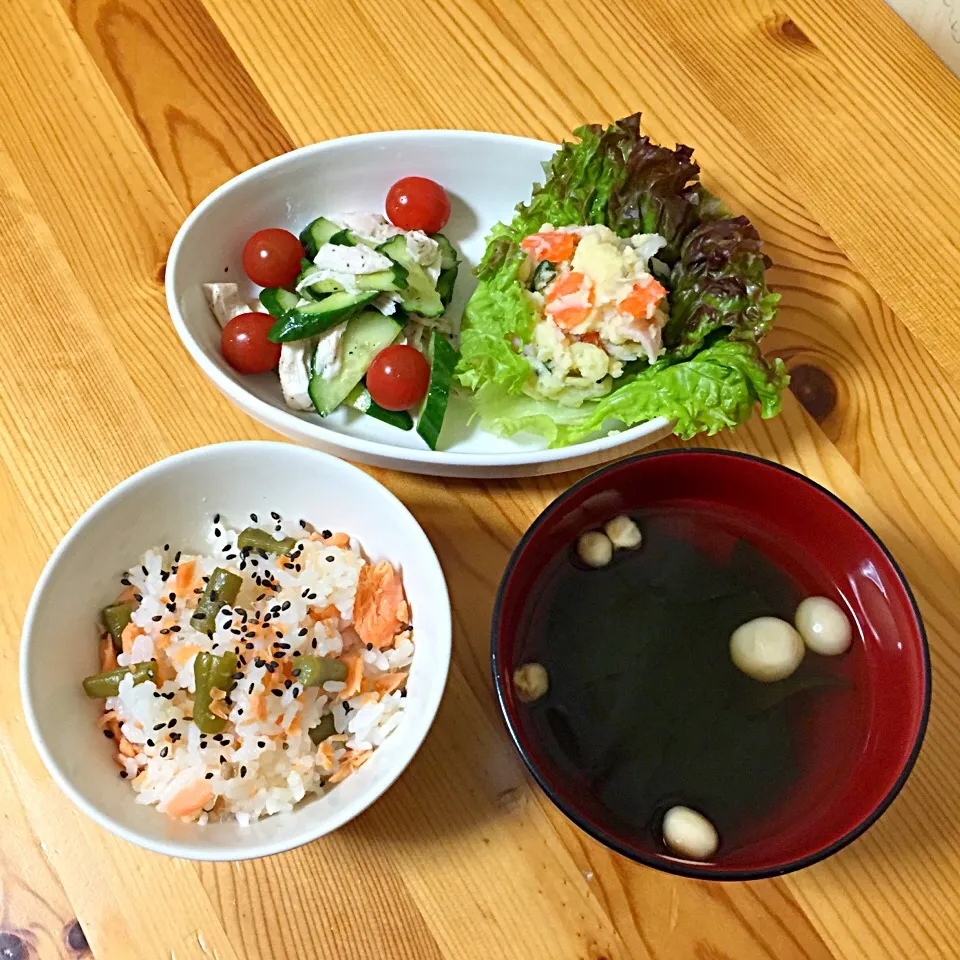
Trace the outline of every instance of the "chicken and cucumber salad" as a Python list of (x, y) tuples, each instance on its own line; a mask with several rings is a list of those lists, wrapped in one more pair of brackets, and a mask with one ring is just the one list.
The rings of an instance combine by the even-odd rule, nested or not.
[(629, 426), (661, 416), (675, 422), (675, 432), (685, 438), (739, 425), (758, 403), (763, 417), (776, 415), (788, 377), (780, 359), (766, 360), (758, 345), (775, 318), (779, 296), (768, 289), (764, 275), (769, 262), (757, 233), (746, 217), (735, 217), (698, 182), (699, 170), (689, 147), (664, 148), (640, 133), (638, 113), (603, 129), (595, 124), (577, 129), (578, 143), (565, 143), (545, 166), (545, 183), (534, 186), (531, 201), (519, 204), (512, 222), (495, 224), (488, 237), (486, 252), (476, 272), (479, 283), (463, 314), (457, 380), (473, 393), (475, 409), (486, 429), (504, 436), (529, 430), (556, 446), (576, 443), (605, 428)]
[(457, 331), (446, 311), (452, 298), (459, 264), (458, 252), (440, 231), (450, 215), (449, 201), (441, 186), (423, 178), (406, 177), (391, 188), (385, 205), (389, 219), (374, 213), (345, 213), (316, 217), (297, 236), (275, 227), (258, 231), (244, 245), (243, 266), (251, 281), (263, 287), (256, 305), (245, 302), (236, 283), (206, 283), (205, 290), (212, 312), (222, 327), (221, 347), (225, 361), (240, 373), (262, 373), (276, 370), (287, 406), (325, 416), (344, 405), (404, 430), (414, 428), (413, 411), (417, 413), (417, 432), (432, 449), (437, 447), (458, 356), (453, 344)]

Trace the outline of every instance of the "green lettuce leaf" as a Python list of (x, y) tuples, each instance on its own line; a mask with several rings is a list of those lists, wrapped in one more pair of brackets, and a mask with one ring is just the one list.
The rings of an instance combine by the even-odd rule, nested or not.
[(511, 246), (549, 222), (556, 226), (592, 224), (604, 224), (621, 236), (657, 232), (668, 241), (658, 257), (669, 264), (678, 256), (680, 239), (698, 222), (698, 208), (704, 192), (697, 182), (700, 167), (691, 160), (692, 149), (681, 145), (674, 151), (655, 144), (640, 132), (639, 112), (614, 123), (605, 130), (599, 125), (583, 125), (575, 131), (579, 143), (564, 143), (544, 166), (545, 182), (534, 186), (530, 203), (520, 203), (510, 225), (497, 224), (488, 237), (488, 248), (476, 274), (481, 280), (493, 276), (510, 257)]
[(517, 246), (511, 256), (491, 278), (481, 281), (464, 310), (461, 332), (460, 353), (457, 376), (462, 385), (476, 391), (482, 384), (493, 382), (518, 393), (531, 378), (532, 370), (526, 359), (519, 354), (520, 347), (532, 339), (535, 320), (534, 311), (516, 275), (527, 259)]
[(789, 380), (783, 362), (777, 358), (770, 364), (762, 356), (756, 344), (742, 341), (719, 340), (687, 360), (679, 363), (667, 357), (648, 368), (589, 408), (587, 417), (575, 425), (558, 425), (553, 445), (564, 445), (582, 440), (612, 419), (628, 426), (661, 416), (676, 421), (674, 432), (685, 440), (701, 432), (712, 435), (725, 428), (735, 427), (749, 419), (755, 404), (759, 404), (762, 417), (769, 418), (780, 412), (781, 394)]
[(544, 436), (552, 446), (562, 446), (586, 439), (605, 425), (625, 428), (660, 416), (676, 421), (675, 432), (686, 440), (701, 432), (712, 435), (724, 428), (737, 426), (749, 419), (757, 403), (764, 419), (780, 412), (781, 394), (789, 379), (780, 359), (767, 363), (754, 343), (719, 340), (689, 360), (681, 362), (664, 359), (638, 373), (601, 400), (575, 408), (523, 394), (512, 393), (496, 382), (484, 382), (474, 397), (477, 412), (488, 429), (504, 437), (524, 430)]

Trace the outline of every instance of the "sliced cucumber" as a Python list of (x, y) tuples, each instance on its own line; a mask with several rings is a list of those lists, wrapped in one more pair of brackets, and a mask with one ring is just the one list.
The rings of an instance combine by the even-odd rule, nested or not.
[(301, 233), (299, 238), (307, 256), (311, 261), (315, 258), (321, 246), (330, 241), (331, 237), (342, 230), (338, 225), (322, 217), (318, 217), (307, 226)]
[(327, 381), (317, 373), (311, 378), (309, 392), (318, 413), (322, 416), (328, 415), (342, 403), (361, 380), (375, 356), (397, 338), (402, 328), (395, 320), (376, 311), (367, 310), (352, 318), (347, 325), (340, 345), (341, 355), (341, 369)]
[(340, 229), (327, 240), (326, 242), (334, 245), (357, 246), (357, 240), (353, 234), (348, 229)]
[(444, 307), (448, 307), (453, 297), (458, 270), (458, 265), (454, 264), (453, 266), (445, 269), (441, 269), (437, 283), (436, 290)]
[[(367, 291), (371, 290), (379, 292), (401, 292), (406, 289), (407, 273), (406, 268), (394, 263), (389, 269), (367, 274), (359, 274), (355, 276), (357, 287), (361, 290)], [(327, 278), (316, 281), (303, 288), (303, 292), (308, 291), (315, 297), (319, 298), (328, 294), (343, 291), (344, 287), (336, 280)], [(303, 274), (300, 279), (304, 279)]]
[(287, 313), (296, 307), (301, 298), (297, 294), (283, 288), (266, 288), (260, 292), (259, 298), (261, 303), (271, 315), (279, 320), (283, 318)]
[(403, 306), (408, 312), (417, 313), (426, 317), (437, 317), (443, 314), (444, 306), (434, 285), (421, 267), (408, 252), (405, 237), (401, 235), (388, 240), (376, 249), (407, 270), (407, 289), (404, 296)]
[(439, 246), (441, 257), (441, 271), (455, 267), (460, 263), (455, 249), (451, 242), (441, 233), (435, 233), (430, 236)]
[(417, 425), (417, 431), (432, 450), (436, 450), (448, 404), (449, 394), (458, 357), (457, 352), (442, 333), (433, 328), (430, 338), (428, 352), (431, 368), (428, 390)]
[(345, 292), (335, 293), (319, 301), (290, 309), (272, 326), (267, 338), (276, 343), (292, 342), (314, 336), (339, 323), (377, 296), (377, 291), (362, 291), (355, 294)]
[(412, 416), (406, 411), (392, 411), (384, 409), (374, 401), (365, 387), (362, 383), (358, 383), (353, 389), (345, 400), (345, 404), (362, 413), (366, 414), (390, 425), (403, 430), (410, 430), (413, 426)]
[(531, 288), (538, 292), (543, 292), (548, 285), (557, 277), (557, 267), (551, 262), (547, 260), (541, 260), (538, 264), (533, 273), (530, 283)]

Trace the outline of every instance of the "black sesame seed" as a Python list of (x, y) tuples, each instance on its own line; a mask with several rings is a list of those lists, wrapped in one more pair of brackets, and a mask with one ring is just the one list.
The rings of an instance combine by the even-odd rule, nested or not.
[(143, 601), (143, 597), (140, 593), (136, 593), (135, 592), (134, 597), (137, 602), (141, 602)]
[(167, 727), (171, 729), (176, 726), (177, 722), (177, 718), (173, 718), (167, 723)]
[(325, 528), (321, 533), (321, 537), (324, 539), (329, 539), (333, 535), (331, 530)]
[(291, 601), (287, 600), (282, 603), (280, 608), (282, 612), (290, 609), (291, 605)]
[(202, 739), (199, 745), (200, 749), (206, 749), (208, 745), (207, 741)]
[(225, 755), (221, 755), (219, 759), (219, 763), (223, 764), (227, 762)]
[(158, 622), (162, 620), (162, 615), (155, 615), (155, 616), (151, 618), (153, 622)]
[(148, 570), (146, 566), (142, 564), (141, 568), (143, 576), (148, 576)]
[(146, 743), (148, 747), (153, 747), (155, 746), (155, 742), (151, 739), (147, 739)]
[(299, 630), (298, 634), (300, 637), (304, 637), (309, 633), (308, 628), (304, 627)]
[(248, 694), (252, 695), (254, 691), (255, 687), (255, 683), (251, 682), (248, 689)]
[(350, 704), (346, 702), (343, 703), (344, 711), (345, 713), (349, 713), (351, 709)]
[(242, 707), (238, 707), (237, 714), (238, 716), (242, 716), (244, 712), (243, 708)]
[(325, 558), (327, 562), (333, 562), (335, 558), (334, 556), (330, 555), (329, 555)]
[(176, 633), (181, 632), (181, 628), (179, 625), (175, 625), (170, 628), (171, 633)]
[(207, 772), (205, 775), (205, 779), (209, 780), (213, 778), (214, 774), (213, 772)]
[(249, 642), (245, 644), (245, 649), (249, 650), (253, 650), (255, 648), (255, 644)]
[(270, 511), (270, 515), (275, 521), (279, 521), (281, 519), (279, 514), (274, 511)]
[(110, 739), (114, 739), (114, 732), (108, 729), (104, 729), (102, 732), (105, 738)]
[(275, 527), (275, 532), (280, 533), (282, 529), (281, 525), (279, 524), (278, 523)]
[(301, 691), (302, 690), (298, 687), (294, 687), (292, 691), (292, 696), (296, 699), (299, 695)]
[(155, 731), (163, 729), (166, 727), (165, 721), (153, 726), (153, 728)]
[(300, 524), (301, 528), (306, 529), (307, 525), (307, 523), (304, 519), (300, 519), (299, 522), (299, 526)]
[(297, 650), (295, 650), (292, 655), (293, 657), (297, 657), (301, 656), (301, 652)]
[(302, 568), (301, 564), (297, 563), (294, 566), (295, 571), (298, 573), (302, 572)]
[(275, 651), (274, 656), (277, 660), (281, 659), (286, 655), (286, 651), (280, 651), (276, 652)]
[(220, 521), (220, 514), (218, 513), (214, 515), (213, 522), (217, 525)]
[(218, 590), (214, 589), (210, 591), (210, 596), (209, 598), (211, 602), (216, 602), (218, 595)]
[(160, 758), (166, 758), (169, 753), (169, 748), (165, 745), (160, 752)]
[(311, 593), (308, 597), (309, 600), (314, 601), (318, 598), (316, 593)]
[(178, 550), (175, 555), (174, 560), (175, 563), (178, 563), (180, 560), (183, 552)]
[(318, 645), (318, 641), (315, 637), (312, 641), (312, 647), (313, 649), (317, 649)]
[(131, 586), (131, 581), (126, 577), (124, 577), (120, 579), (120, 583), (125, 586)]
[(266, 668), (271, 674), (275, 672), (279, 665), (279, 664), (275, 659), (269, 663), (266, 664)]
[(275, 689), (271, 690), (272, 695), (279, 697), (283, 695), (283, 691), (279, 689)]
[[(278, 630), (279, 631), (275, 631), (276, 636), (278, 640), (282, 640), (284, 633)], [(275, 645), (289, 649), (289, 644), (276, 643)]]
[(259, 748), (263, 749), (266, 745), (265, 741), (261, 740), (258, 740), (257, 744)]
[(234, 680), (239, 680), (243, 679), (243, 672), (241, 671), (238, 671), (232, 675)]
[(244, 764), (240, 769), (240, 777), (242, 778), (246, 776), (247, 770), (246, 766)]
[(292, 680), (287, 678), (284, 682), (284, 687), (289, 690), (292, 685)]
[(121, 779), (125, 779), (129, 776), (126, 770), (122, 770), (118, 773)]
[(259, 668), (263, 668), (265, 666), (265, 662), (262, 658), (258, 657), (254, 660), (254, 665)]
[(223, 535), (219, 527), (215, 527), (215, 528), (214, 532), (216, 537), (218, 538)]
[(170, 572), (162, 570), (160, 576), (162, 582), (166, 582), (170, 576)]
[(203, 590), (200, 588), (195, 588), (193, 591), (194, 594), (198, 594), (198, 595), (203, 593)]
[(370, 652), (373, 648), (373, 644), (371, 643), (367, 643), (366, 645), (366, 649)]
[(171, 602), (165, 605), (166, 609), (170, 612), (176, 612), (176, 602)]
[(154, 691), (153, 694), (154, 698), (161, 698), (162, 694), (157, 691)]
[(289, 749), (289, 743), (285, 741), (284, 741), (282, 745), (282, 749), (285, 751)]
[(163, 548), (164, 552), (165, 552), (169, 551), (170, 547), (169, 543), (165, 543)]
[(292, 676), (295, 677), (299, 677), (301, 673), (302, 672), (300, 668), (294, 668), (291, 672)]
[(231, 561), (237, 559), (237, 555), (234, 553), (230, 553), (224, 558), (228, 561)]
[(179, 732), (175, 732), (169, 735), (169, 739), (173, 742), (177, 742), (183, 737)]
[(163, 694), (164, 697), (169, 700), (173, 700), (175, 696), (175, 692), (171, 692)]

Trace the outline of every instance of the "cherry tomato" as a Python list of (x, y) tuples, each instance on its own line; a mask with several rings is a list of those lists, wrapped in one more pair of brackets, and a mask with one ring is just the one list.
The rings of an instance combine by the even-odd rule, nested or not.
[(449, 219), (451, 208), (449, 199), (444, 189), (437, 183), (426, 178), (412, 176), (400, 179), (391, 187), (387, 195), (385, 207), (387, 216), (394, 225), (404, 230), (421, 230), (429, 234), (436, 233), (443, 228)]
[(259, 231), (249, 238), (243, 250), (243, 266), (250, 279), (255, 283), (264, 287), (288, 287), (292, 285), (300, 271), (300, 263), (304, 255), (304, 250), (299, 240), (290, 232), (277, 228), (270, 228)]
[(238, 315), (229, 321), (223, 329), (221, 336), (221, 348), (224, 358), (230, 366), (240, 373), (251, 374), (267, 372), (277, 368), (280, 359), (281, 345), (270, 341), (267, 335), (274, 322), (274, 318), (268, 314), (251, 312)]
[(429, 387), (430, 369), (427, 360), (417, 349), (408, 345), (393, 345), (384, 349), (375, 357), (366, 374), (366, 386), (373, 400), (386, 410), (395, 411), (406, 410), (423, 399)]

